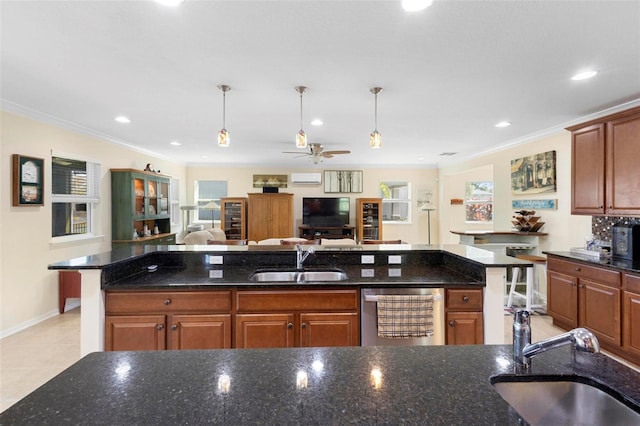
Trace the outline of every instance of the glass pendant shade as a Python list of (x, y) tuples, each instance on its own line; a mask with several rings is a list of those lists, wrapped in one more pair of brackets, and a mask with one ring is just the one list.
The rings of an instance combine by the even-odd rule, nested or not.
[(374, 130), (370, 135), (370, 148), (376, 149), (380, 148), (382, 144), (382, 140), (381, 135), (377, 130)]
[(306, 148), (307, 146), (307, 136), (305, 132), (301, 129), (296, 135), (296, 147), (299, 148)]
[(227, 130), (223, 128), (218, 133), (218, 145), (221, 147), (229, 147), (230, 141), (230, 136)]

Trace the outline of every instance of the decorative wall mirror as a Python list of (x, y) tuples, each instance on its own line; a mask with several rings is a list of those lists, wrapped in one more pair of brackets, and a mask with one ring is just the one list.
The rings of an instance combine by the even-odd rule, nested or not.
[(363, 190), (362, 184), (363, 178), (363, 171), (343, 170), (326, 170), (324, 173), (324, 193), (361, 193)]

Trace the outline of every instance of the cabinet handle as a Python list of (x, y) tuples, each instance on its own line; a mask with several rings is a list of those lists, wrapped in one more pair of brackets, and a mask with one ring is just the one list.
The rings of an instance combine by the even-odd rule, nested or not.
[(450, 327), (454, 327), (455, 325), (455, 321), (449, 321), (449, 325)]
[(175, 324), (174, 323), (171, 327), (172, 332), (173, 331), (176, 331), (178, 328), (179, 327)]
[(576, 283), (575, 282), (571, 282), (571, 286), (576, 286)]
[(158, 324), (156, 328), (157, 328), (158, 331), (160, 331), (164, 329), (164, 325), (162, 324)]
[(576, 267), (575, 270), (576, 272), (580, 272), (581, 270), (581, 268), (580, 267)]
[(302, 327), (303, 329), (307, 327), (306, 321), (305, 323), (304, 321), (301, 325), (301, 329)]
[(169, 305), (171, 303), (171, 299), (165, 299), (163, 302), (164, 305)]
[(288, 329), (292, 329), (293, 327), (293, 323), (288, 323), (287, 326)]
[(585, 286), (584, 285), (580, 285), (577, 287), (581, 288), (585, 288)]
[(463, 298), (463, 302), (466, 303), (467, 303), (471, 300), (470, 299), (468, 296), (464, 296)]

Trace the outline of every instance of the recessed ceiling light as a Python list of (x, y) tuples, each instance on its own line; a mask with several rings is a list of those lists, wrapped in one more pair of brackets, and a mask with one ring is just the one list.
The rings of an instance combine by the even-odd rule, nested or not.
[(176, 146), (180, 146), (181, 144), (181, 143), (177, 141), (174, 141), (170, 142), (171, 145)]
[(177, 6), (185, 0), (155, 0), (156, 2), (166, 6), (170, 6), (174, 7)]
[(422, 161), (426, 158), (424, 157), (418, 157), (417, 160)]
[(317, 118), (313, 120), (312, 120), (310, 124), (314, 126), (319, 126), (323, 125), (323, 121), (321, 119)]
[(582, 80), (588, 79), (594, 77), (598, 72), (594, 70), (588, 70), (590, 71), (586, 71), (578, 73), (571, 77), (571, 80), (577, 81)]
[(442, 156), (452, 156), (458, 154), (455, 152), (444, 152), (438, 155)]
[(432, 0), (403, 0), (402, 2), (402, 6), (405, 11), (409, 11), (410, 12), (423, 10), (430, 6), (432, 4)]
[(495, 127), (502, 128), (510, 126), (513, 123), (506, 121), (502, 121), (496, 124), (495, 123)]
[(201, 158), (203, 159), (207, 159), (210, 158), (206, 155), (202, 155)]
[(115, 118), (115, 122), (116, 121), (120, 123), (130, 123), (130, 119), (127, 117), (123, 116), (119, 116)]

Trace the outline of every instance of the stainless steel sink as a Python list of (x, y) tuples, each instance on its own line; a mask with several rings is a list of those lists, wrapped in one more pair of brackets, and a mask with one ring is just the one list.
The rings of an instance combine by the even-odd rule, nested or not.
[(304, 270), (300, 271), (292, 270), (279, 271), (269, 270), (260, 270), (253, 272), (249, 278), (250, 282), (296, 282), (300, 283), (307, 282), (317, 282), (338, 281), (342, 281), (348, 278), (344, 271), (333, 269), (326, 269), (324, 270)]
[(565, 378), (555, 380), (513, 381), (513, 376), (506, 381), (501, 380), (500, 376), (495, 376), (491, 381), (494, 387), (501, 397), (511, 405), (525, 421), (532, 425), (623, 425), (640, 424), (640, 413), (626, 405), (614, 396), (599, 388), (586, 383), (569, 380)]

